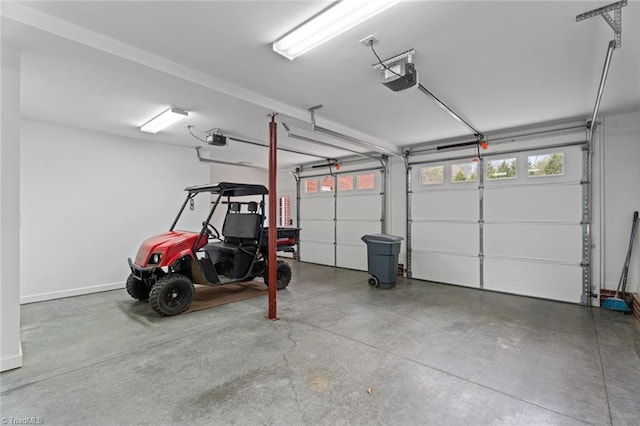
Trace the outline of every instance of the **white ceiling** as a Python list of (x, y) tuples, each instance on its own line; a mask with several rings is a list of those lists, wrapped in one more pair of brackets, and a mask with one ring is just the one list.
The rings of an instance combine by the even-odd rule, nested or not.
[[(318, 138), (310, 129), (307, 107), (324, 104), (317, 114), (318, 124), (400, 151), (402, 146), (466, 135), (467, 129), (454, 120), (417, 89), (395, 93), (381, 85), (371, 67), (376, 57), (358, 41), (373, 33), (380, 41), (375, 47), (384, 59), (413, 47), (420, 82), (484, 134), (501, 129), (565, 119), (587, 119), (592, 111), (607, 46), (614, 33), (599, 16), (576, 24), (575, 15), (610, 3), (587, 1), (405, 1), (291, 62), (271, 51), (271, 42), (328, 5), (323, 1), (77, 1), (19, 2), (1, 1), (3, 42), (16, 46), (22, 53), (22, 112), (24, 118), (165, 143), (202, 147), (180, 124), (153, 136), (140, 132), (137, 127), (170, 105), (190, 110), (189, 122), (199, 134), (217, 126), (229, 135), (264, 142), (268, 141), (268, 113), (273, 111), (299, 133)], [(602, 113), (640, 109), (640, 2), (632, 1), (623, 10), (623, 47), (615, 51), (601, 107)], [(265, 166), (267, 149), (230, 142), (226, 148), (206, 148), (212, 157), (230, 161), (246, 161)], [(344, 152), (287, 138), (283, 128), (279, 126), (279, 144), (326, 157), (345, 156)], [(278, 156), (282, 167), (308, 162), (315, 158), (282, 152)]]

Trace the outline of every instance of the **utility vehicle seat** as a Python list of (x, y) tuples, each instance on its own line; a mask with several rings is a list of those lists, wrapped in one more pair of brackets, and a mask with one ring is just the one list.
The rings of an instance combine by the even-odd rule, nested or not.
[(222, 229), (223, 242), (213, 242), (206, 245), (205, 250), (214, 263), (224, 261), (228, 261), (231, 257), (233, 264), (233, 272), (224, 274), (239, 278), (244, 275), (258, 248), (259, 230), (260, 223), (263, 216), (257, 213), (257, 203), (253, 202), (254, 206), (249, 203), (248, 209), (250, 213), (240, 213), (240, 203), (232, 203), (229, 208)]

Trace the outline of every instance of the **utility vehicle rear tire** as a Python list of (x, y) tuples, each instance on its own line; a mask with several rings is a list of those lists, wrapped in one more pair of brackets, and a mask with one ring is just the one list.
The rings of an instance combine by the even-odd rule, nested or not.
[[(277, 289), (281, 290), (287, 287), (291, 279), (292, 275), (292, 270), (289, 264), (284, 261), (277, 261)], [(264, 282), (268, 287), (268, 267), (264, 274)]]
[(194, 285), (185, 275), (172, 273), (174, 274), (168, 274), (157, 280), (150, 292), (149, 298), (149, 302), (153, 310), (161, 316), (170, 316), (179, 314), (187, 310), (191, 304), (194, 296)]
[(127, 277), (126, 285), (126, 289), (129, 295), (133, 298), (140, 301), (146, 301), (149, 299), (150, 289), (143, 281), (137, 279), (131, 274)]

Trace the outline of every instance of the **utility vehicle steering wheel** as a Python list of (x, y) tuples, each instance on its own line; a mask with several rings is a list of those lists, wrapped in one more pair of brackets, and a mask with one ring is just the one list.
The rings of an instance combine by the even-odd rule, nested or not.
[(206, 227), (206, 232), (208, 236), (208, 237), (213, 238), (220, 240), (220, 234), (219, 232), (213, 224), (207, 222)]

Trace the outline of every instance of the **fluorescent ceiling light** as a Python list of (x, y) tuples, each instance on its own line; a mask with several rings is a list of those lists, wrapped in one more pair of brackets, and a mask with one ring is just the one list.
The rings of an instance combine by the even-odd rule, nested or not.
[(316, 47), (396, 4), (402, 0), (342, 0), (329, 7), (273, 43), (273, 50), (291, 60)]
[(171, 107), (169, 108), (140, 127), (141, 131), (152, 133), (154, 134), (175, 123), (181, 119), (188, 117), (188, 112), (178, 108)]

